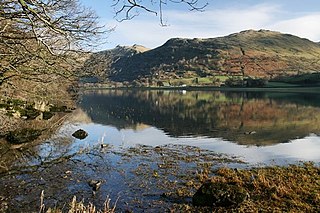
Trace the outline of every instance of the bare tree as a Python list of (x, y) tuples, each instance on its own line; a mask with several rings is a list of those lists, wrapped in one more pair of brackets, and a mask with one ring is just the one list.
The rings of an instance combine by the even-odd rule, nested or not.
[[(75, 64), (73, 59), (80, 57), (77, 53), (89, 50), (95, 44), (99, 44), (99, 36), (105, 35), (106, 31), (103, 26), (98, 26), (97, 21), (97, 17), (93, 11), (80, 5), (78, 0), (0, 0), (0, 85), (12, 78), (26, 78), (36, 80), (40, 73), (48, 75), (56, 74), (67, 77), (71, 75), (70, 70)], [(37, 79), (43, 81), (43, 76)]]
[(164, 7), (169, 5), (170, 4), (184, 4), (192, 11), (202, 11), (208, 4), (208, 2), (204, 0), (113, 0), (114, 4), (111, 6), (115, 9), (116, 17), (119, 21), (129, 20), (133, 18), (138, 15), (139, 15), (139, 11), (144, 11), (155, 14), (155, 15), (159, 16), (160, 23), (161, 25), (165, 25), (164, 19), (163, 12)]

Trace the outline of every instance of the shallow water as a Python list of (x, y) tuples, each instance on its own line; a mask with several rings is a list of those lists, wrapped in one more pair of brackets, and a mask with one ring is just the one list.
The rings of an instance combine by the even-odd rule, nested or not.
[[(79, 107), (52, 138), (42, 143), (28, 146), (22, 149), (1, 149), (1, 158), (0, 209), (10, 212), (26, 212), (37, 211), (40, 205), (40, 193), (44, 189), (46, 206), (68, 208), (67, 202), (74, 196), (101, 207), (108, 194), (114, 202), (118, 197), (117, 207), (119, 211), (132, 210), (136, 212), (150, 211), (156, 212), (168, 210), (173, 204), (190, 202), (190, 198), (200, 183), (200, 177), (210, 174), (217, 168), (225, 166), (246, 168), (253, 166), (276, 165), (285, 165), (302, 161), (311, 161), (320, 162), (320, 99), (318, 94), (285, 93), (196, 91), (179, 91), (102, 90), (98, 91), (87, 91), (82, 94)], [(88, 132), (88, 137), (83, 140), (74, 139), (71, 135), (76, 129), (82, 129)], [(102, 180), (101, 189), (94, 194), (87, 181), (92, 180)], [(189, 196), (179, 197), (162, 196), (169, 192), (175, 192), (184, 189)], [(185, 186), (191, 179), (195, 183), (191, 186)]]

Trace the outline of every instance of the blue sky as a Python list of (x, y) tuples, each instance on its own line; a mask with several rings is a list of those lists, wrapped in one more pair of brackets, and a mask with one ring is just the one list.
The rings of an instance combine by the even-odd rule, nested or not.
[[(93, 9), (100, 17), (100, 23), (110, 27), (115, 27), (115, 30), (108, 36), (108, 42), (98, 49), (108, 49), (113, 48), (117, 45), (129, 45), (138, 44), (153, 48), (161, 45), (171, 38), (177, 37), (188, 38), (209, 38), (226, 35), (248, 29), (265, 29), (283, 32), (292, 34), (315, 41), (320, 41), (320, 0), (207, 0), (209, 4), (204, 12), (190, 12), (186, 7), (175, 5), (168, 6), (164, 11), (164, 18), (168, 25), (167, 27), (160, 26), (159, 18), (153, 14), (147, 13), (142, 13), (137, 17), (129, 21), (119, 22), (114, 18), (115, 14), (114, 10), (110, 5), (114, 2), (110, 0), (79, 0), (82, 4)], [(206, 0), (198, 0), (204, 2)]]

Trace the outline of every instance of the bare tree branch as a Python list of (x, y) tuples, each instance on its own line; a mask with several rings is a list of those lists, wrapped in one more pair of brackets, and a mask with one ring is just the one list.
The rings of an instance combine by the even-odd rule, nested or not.
[[(30, 74), (56, 73), (60, 75), (63, 73), (69, 73), (65, 76), (69, 78), (72, 67), (66, 64), (71, 62), (74, 66), (76, 64), (72, 61), (79, 58), (79, 53), (86, 52), (98, 45), (103, 43), (107, 37), (109, 30), (104, 27), (98, 25), (98, 18), (93, 11), (80, 5), (78, 0), (0, 0), (0, 54), (1, 84), (12, 79), (10, 76), (25, 78)], [(66, 68), (70, 69), (62, 72), (61, 70)]]
[(167, 25), (164, 22), (164, 14), (163, 16), (164, 7), (171, 3), (172, 4), (182, 4), (187, 5), (190, 11), (202, 11), (208, 6), (208, 2), (200, 0), (139, 0), (141, 1), (135, 0), (122, 0), (124, 1), (117, 0), (113, 0), (114, 2), (112, 6), (114, 8), (115, 12), (115, 18), (119, 21), (130, 20), (138, 15), (139, 15), (139, 11), (144, 11), (150, 13), (151, 13), (157, 16), (159, 15), (159, 20), (161, 25), (163, 26)]

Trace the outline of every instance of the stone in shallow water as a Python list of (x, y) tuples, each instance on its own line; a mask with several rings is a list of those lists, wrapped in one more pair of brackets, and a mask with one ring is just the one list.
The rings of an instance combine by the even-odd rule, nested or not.
[(89, 134), (85, 131), (81, 129), (80, 129), (76, 131), (71, 135), (74, 137), (81, 140), (86, 138), (88, 135)]
[(14, 131), (9, 132), (6, 136), (6, 140), (10, 143), (15, 144), (20, 144), (30, 142), (37, 139), (41, 134), (42, 131), (40, 130), (35, 129), (31, 129), (25, 128), (27, 129), (22, 129)]
[(98, 191), (102, 183), (102, 181), (98, 180), (90, 180), (89, 179), (88, 184), (92, 189), (94, 191)]
[(192, 199), (193, 205), (198, 206), (219, 206), (223, 207), (236, 206), (240, 204), (248, 198), (249, 194), (242, 188), (238, 186), (229, 184), (227, 183), (219, 183), (207, 182), (202, 185), (194, 195)]

